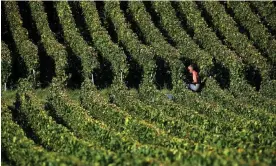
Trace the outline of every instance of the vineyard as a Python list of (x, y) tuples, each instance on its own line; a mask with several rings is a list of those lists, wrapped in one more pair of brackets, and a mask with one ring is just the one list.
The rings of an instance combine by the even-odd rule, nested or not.
[[(223, 2), (191, 1), (157, 2), (111, 1), (107, 2), (79, 1), (1, 1), (1, 152), (1, 165), (218, 165), (276, 165), (276, 3), (272, 1), (260, 2)], [(192, 79), (186, 68), (193, 63), (199, 67), (202, 86), (200, 92), (193, 92), (185, 87), (185, 81)], [(168, 94), (174, 96), (170, 100)]]

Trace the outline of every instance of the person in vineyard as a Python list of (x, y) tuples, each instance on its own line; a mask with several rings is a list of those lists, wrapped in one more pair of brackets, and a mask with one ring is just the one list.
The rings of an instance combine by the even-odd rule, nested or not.
[(188, 68), (189, 73), (193, 74), (192, 75), (192, 83), (188, 83), (187, 86), (187, 88), (192, 90), (193, 91), (199, 91), (201, 82), (198, 71), (196, 70), (196, 66), (193, 64), (189, 65)]
[[(195, 64), (192, 64), (188, 66), (188, 70), (191, 75), (192, 73), (192, 83), (190, 83), (186, 84), (186, 88), (191, 90), (197, 92), (200, 90), (201, 86), (201, 81), (199, 75), (199, 73)], [(174, 100), (174, 96), (171, 94), (166, 94), (167, 98), (170, 100)], [(191, 82), (190, 79), (189, 82)]]

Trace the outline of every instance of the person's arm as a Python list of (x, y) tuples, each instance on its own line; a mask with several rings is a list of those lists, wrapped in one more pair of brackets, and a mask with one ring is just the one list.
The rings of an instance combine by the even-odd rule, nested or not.
[(193, 72), (193, 82), (194, 84), (198, 83), (198, 79), (197, 74), (196, 72)]

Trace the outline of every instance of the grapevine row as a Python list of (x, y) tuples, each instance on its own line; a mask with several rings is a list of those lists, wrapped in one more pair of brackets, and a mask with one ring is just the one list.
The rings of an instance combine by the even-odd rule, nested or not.
[(263, 58), (257, 49), (253, 46), (253, 42), (250, 41), (245, 35), (240, 33), (238, 27), (234, 24), (236, 24), (234, 20), (226, 13), (222, 5), (218, 3), (204, 3), (203, 5), (205, 8), (208, 14), (211, 16), (214, 27), (216, 29), (225, 37), (224, 41), (226, 45), (235, 50), (238, 55), (239, 56), (247, 63), (256, 65), (260, 70), (262, 74), (263, 79), (267, 78), (269, 73), (268, 73), (271, 68), (264, 57)]
[[(255, 45), (256, 45), (265, 53), (267, 58), (274, 66), (270, 72), (272, 80), (275, 75), (276, 74), (274, 74), (276, 58), (276, 41), (271, 35), (268, 31), (266, 27), (265, 27), (260, 23), (260, 19), (252, 12), (248, 4), (246, 3), (242, 3), (230, 2), (225, 5), (227, 9), (232, 11), (234, 19), (237, 21), (249, 31), (250, 35), (250, 39), (254, 41)], [(275, 99), (276, 97), (275, 93), (271, 93), (271, 91), (275, 91), (276, 89), (276, 81), (274, 80), (269, 81), (265, 80), (265, 81), (267, 81), (262, 84), (261, 93), (265, 96), (267, 96)]]
[[(233, 153), (231, 149), (230, 151), (228, 150), (231, 155), (231, 156), (235, 156), (236, 160), (237, 163), (238, 161), (238, 163), (242, 161), (240, 160), (241, 158), (236, 155), (238, 154), (235, 154), (233, 150)], [(216, 157), (213, 156), (215, 155), (212, 155), (208, 157), (212, 158), (212, 162), (216, 161), (219, 162), (223, 162)], [(74, 111), (78, 112), (79, 111), (73, 109), (76, 108), (75, 105), (72, 105), (72, 107), (67, 107), (67, 111), (68, 109), (72, 109), (72, 111)], [(33, 99), (36, 99), (33, 97), (29, 99), (26, 100), (31, 100), (28, 102), (32, 101), (37, 102)], [(200, 149), (201, 146), (195, 145), (197, 146), (195, 147)], [(101, 101), (104, 101), (100, 99), (102, 98), (97, 98)], [(198, 156), (198, 154), (194, 154), (194, 156)], [(77, 118), (76, 114), (77, 115), (76, 113), (75, 115), (73, 116)], [(224, 156), (223, 158), (220, 158), (224, 160), (225, 160)], [(68, 115), (71, 114), (69, 111)], [(229, 162), (232, 160), (228, 161), (230, 160), (227, 161)], [(30, 106), (30, 104), (27, 105)], [(31, 111), (34, 112), (34, 110)], [(70, 122), (73, 123), (73, 121)], [(41, 106), (36, 106), (39, 107)], [(112, 116), (115, 117), (117, 116)], [(33, 118), (36, 119), (38, 118)], [(173, 146), (175, 145), (170, 145)], [(62, 97), (61, 99), (63, 99)], [(86, 121), (85, 119), (84, 121)], [(249, 157), (248, 159), (250, 159)], [(187, 162), (186, 160), (185, 162)], [(131, 119), (130, 120), (131, 122)]]
[[(252, 121), (256, 124), (252, 124), (251, 121), (246, 121), (249, 123), (244, 123), (242, 117), (236, 116), (236, 117), (225, 111), (221, 113), (225, 115), (219, 116), (219, 112), (224, 110), (216, 110), (211, 112), (207, 111), (207, 110), (200, 114), (195, 114), (193, 109), (189, 111), (181, 106), (182, 105), (171, 104), (171, 106), (161, 105), (155, 105), (155, 107), (148, 106), (138, 101), (131, 96), (125, 95), (128, 94), (124, 91), (125, 97), (117, 97), (115, 103), (127, 110), (133, 110), (129, 113), (133, 115), (131, 116), (139, 117), (143, 119), (150, 119), (150, 121), (154, 121), (161, 124), (160, 128), (166, 127), (162, 129), (169, 131), (172, 129), (178, 136), (182, 137), (184, 135), (178, 135), (184, 133), (189, 132), (189, 129), (184, 126), (188, 126), (185, 123), (197, 125), (199, 129), (201, 128), (201, 131), (197, 131), (202, 134), (207, 128), (211, 132), (215, 132), (214, 135), (219, 133), (227, 135), (230, 131), (231, 135), (227, 136), (227, 139), (233, 136), (237, 136), (242, 133), (236, 130), (234, 135), (232, 131), (232, 127), (248, 129), (256, 132), (250, 134), (255, 136), (255, 133), (260, 132), (260, 127), (264, 125), (257, 121)], [(176, 118), (167, 118), (168, 114), (172, 115)], [(273, 124), (265, 124), (269, 126), (265, 128), (268, 129)], [(206, 123), (207, 125), (201, 126), (202, 122)], [(225, 122), (226, 118), (229, 119), (227, 124)], [(191, 130), (190, 133), (197, 133)], [(268, 134), (267, 138), (270, 139)], [(226, 117), (228, 113), (229, 117)], [(270, 129), (273, 131), (273, 128)], [(120, 94), (117, 95), (120, 96)]]
[[(135, 124), (139, 126), (137, 122), (140, 122), (131, 117), (139, 117), (138, 120), (142, 117), (138, 114), (148, 114), (141, 118), (144, 119), (149, 119), (149, 115), (153, 115), (151, 120), (155, 121), (159, 121), (160, 125), (156, 128), (153, 124), (147, 124), (157, 129), (159, 127), (167, 130), (170, 128), (164, 128), (164, 125), (168, 127), (168, 126), (172, 126), (171, 129), (175, 131), (180, 131), (179, 129), (183, 129), (187, 124), (183, 123), (180, 121), (174, 121), (177, 119), (166, 119), (163, 113), (169, 110), (163, 109), (165, 110), (160, 112), (160, 106), (157, 111), (154, 107), (148, 107), (144, 105), (138, 101), (133, 100), (132, 97), (127, 95), (125, 99), (123, 96), (120, 100), (124, 103), (119, 105), (125, 108), (124, 104), (129, 103), (127, 105), (129, 113), (128, 115), (125, 111), (122, 111), (126, 109), (121, 109), (106, 103), (103, 103), (103, 101), (108, 102), (96, 93), (91, 93), (91, 90), (89, 90), (89, 94), (91, 97), (87, 96), (86, 97), (86, 93), (82, 92), (84, 98), (82, 103), (86, 105), (87, 110), (92, 113), (92, 116), (99, 118), (110, 124), (113, 127), (117, 128), (117, 125), (119, 125), (117, 130), (120, 130), (120, 128), (125, 128), (125, 123), (124, 117), (127, 118), (127, 125)], [(204, 141), (204, 137), (206, 142), (207, 140), (214, 141), (213, 144), (218, 147), (226, 145), (226, 140), (230, 146), (231, 141), (232, 143), (233, 138), (224, 138), (220, 137), (215, 141), (213, 137), (202, 134), (201, 131), (198, 131), (197, 128), (193, 127), (193, 130), (188, 130), (184, 132), (185, 134), (189, 133), (191, 135), (190, 139), (195, 140)], [(185, 143), (181, 146), (183, 140), (176, 139), (171, 136), (171, 140), (163, 145), (159, 143), (158, 144), (167, 146), (172, 147), (179, 148), (183, 149), (184, 147), (188, 149), (192, 148), (194, 144), (198, 144), (196, 146), (208, 148), (201, 144), (194, 143), (192, 141), (188, 144), (191, 146), (186, 147)], [(182, 120), (188, 121), (194, 123), (195, 122), (198, 124), (202, 124), (202, 117), (201, 121), (194, 118), (190, 121), (189, 118), (195, 115), (189, 116), (189, 113), (186, 114), (187, 117), (181, 117)], [(160, 131), (158, 135), (154, 134), (152, 135), (156, 140), (161, 139), (156, 137), (161, 137), (163, 132), (162, 130), (158, 129)], [(139, 136), (144, 135), (143, 132), (139, 131), (132, 130), (127, 136), (134, 132)], [(241, 148), (246, 147), (249, 149), (251, 149), (249, 142), (245, 145), (241, 144)], [(261, 155), (268, 155), (271, 152), (265, 152), (265, 153)], [(165, 136), (168, 138), (164, 140), (170, 139), (170, 136)], [(151, 144), (155, 144), (158, 142), (152, 142), (151, 140)], [(99, 109), (100, 107), (102, 111), (95, 111)], [(181, 111), (181, 107), (180, 109), (172, 111)], [(125, 96), (128, 93), (122, 92)], [(220, 131), (223, 131), (223, 128), (221, 128)], [(122, 133), (123, 133), (127, 130), (123, 130)], [(248, 142), (249, 140), (252, 138), (248, 138)], [(146, 140), (148, 141), (148, 137)], [(101, 104), (98, 106), (96, 105)], [(157, 115), (162, 114), (159, 116)], [(224, 141), (220, 140), (223, 139)], [(117, 95), (120, 96), (120, 94)], [(117, 105), (116, 101), (115, 102)], [(186, 128), (187, 129), (190, 127)], [(207, 132), (202, 132), (205, 133)], [(240, 134), (240, 133), (235, 136)], [(166, 135), (168, 135), (164, 133)]]
[(93, 70), (94, 69), (98, 66), (97, 55), (94, 49), (87, 44), (76, 29), (76, 26), (69, 6), (67, 2), (54, 2), (55, 8), (57, 10), (58, 16), (62, 26), (65, 40), (69, 47), (73, 50), (74, 54), (78, 56), (81, 62), (82, 66), (82, 75), (85, 79), (89, 78)]
[[(152, 109), (157, 113), (164, 111), (165, 115), (173, 116), (174, 117), (187, 116), (187, 111), (183, 111), (188, 109), (193, 108), (190, 113), (195, 112), (199, 113), (205, 117), (205, 121), (209, 119), (212, 123), (212, 119), (218, 121), (223, 126), (233, 125), (234, 126), (239, 126), (239, 124), (235, 124), (237, 120), (238, 122), (242, 119), (249, 119), (253, 121), (259, 125), (264, 125), (268, 127), (272, 125), (271, 123), (275, 117), (273, 114), (258, 110), (253, 112), (251, 108), (245, 108), (231, 104), (217, 103), (215, 102), (217, 101), (207, 96), (207, 100), (204, 96), (199, 99), (190, 95), (186, 95), (185, 98), (195, 98), (193, 102), (188, 103), (183, 100), (178, 103), (171, 103), (162, 101), (160, 102), (156, 101), (156, 109)], [(260, 130), (257, 126), (256, 132)], [(164, 110), (172, 110), (168, 112)], [(229, 123), (225, 123), (226, 120)], [(154, 111), (150, 111), (153, 113)], [(269, 118), (269, 122), (267, 121)], [(273, 130), (273, 128), (270, 129)]]
[(120, 74), (122, 73), (124, 77), (128, 72), (126, 60), (126, 56), (121, 48), (112, 41), (108, 33), (105, 29), (105, 28), (101, 26), (101, 23), (94, 4), (94, 1), (92, 5), (91, 2), (82, 2), (77, 5), (80, 5), (82, 10), (85, 21), (93, 41), (95, 48), (101, 52), (103, 56), (111, 62), (114, 74), (115, 74), (115, 78), (114, 83), (117, 84), (122, 81), (121, 79), (125, 80), (123, 79), (125, 78), (120, 78)]
[(11, 74), (12, 64), (12, 59), (10, 51), (7, 45), (7, 44), (2, 41), (1, 42), (1, 85), (4, 85), (4, 89), (6, 90), (6, 86), (8, 79)]
[[(115, 30), (117, 34), (119, 42), (121, 42), (127, 49), (133, 57), (134, 59), (138, 61), (139, 65), (143, 67), (144, 74), (143, 83), (145, 85), (153, 84), (152, 79), (153, 78), (151, 78), (154, 73), (154, 67), (155, 69), (153, 58), (154, 60), (153, 52), (150, 48), (142, 44), (138, 40), (136, 35), (129, 29), (127, 24), (123, 17), (122, 12), (117, 7), (119, 6), (115, 6), (107, 10), (107, 13), (106, 17), (109, 17), (115, 27), (114, 31)], [(94, 16), (94, 20), (99, 23), (99, 16), (95, 13), (97, 13), (96, 5), (94, 2), (90, 3), (86, 2), (81, 2), (81, 4), (82, 8)], [(109, 3), (106, 5), (109, 6)]]
[[(163, 143), (161, 142), (165, 140), (162, 137), (162, 135), (157, 138), (154, 138), (154, 136), (161, 134), (159, 130), (151, 127), (142, 121), (139, 121), (124, 111), (120, 110), (120, 108), (105, 102), (97, 102), (96, 98), (92, 97), (93, 93), (91, 92), (87, 92), (86, 90), (86, 94), (84, 91), (83, 93), (81, 101), (83, 107), (88, 110), (88, 112), (93, 118), (102, 120), (103, 121), (110, 126), (111, 126), (116, 129), (116, 131), (120, 132), (124, 135), (130, 135), (135, 138), (140, 142), (144, 144), (154, 144), (158, 145)], [(97, 97), (101, 99), (99, 96)]]
[[(207, 73), (202, 75), (206, 75), (211, 66), (213, 66), (212, 62), (212, 58), (208, 53), (203, 50), (202, 51), (199, 47), (186, 32), (182, 29), (180, 21), (178, 21), (173, 9), (169, 2), (153, 2), (152, 4), (153, 8), (157, 13), (160, 17), (160, 22), (161, 24), (171, 37), (176, 43), (176, 48), (182, 53), (180, 54), (186, 58), (189, 58), (198, 63), (201, 69), (201, 71)], [(158, 38), (162, 38), (162, 34), (158, 33), (154, 34), (161, 36)]]
[[(143, 120), (138, 121), (134, 118), (124, 111), (124, 109), (116, 108), (116, 106), (106, 103), (108, 101), (96, 93), (91, 93), (91, 89), (88, 94), (82, 92), (84, 98), (83, 103), (87, 106), (84, 106), (93, 116), (99, 118), (104, 121), (108, 123), (118, 130), (123, 130), (120, 132), (128, 136), (133, 135), (132, 132), (136, 133), (135, 136), (143, 142), (145, 143), (155, 144), (179, 150), (184, 149), (194, 153), (192, 155), (196, 155), (198, 150), (200, 151), (204, 149), (213, 148), (207, 145), (195, 143), (193, 141), (185, 139), (180, 139), (173, 137), (168, 136), (165, 132), (159, 129), (158, 128), (159, 134), (151, 133), (152, 140), (149, 140), (148, 134), (150, 134), (148, 128), (153, 128), (157, 129), (153, 124), (143, 124), (149, 126), (143, 130), (138, 130), (140, 125), (139, 123), (143, 122)], [(140, 112), (146, 111), (141, 106), (140, 108)], [(97, 96), (97, 99), (88, 96)], [(100, 107), (102, 111), (97, 111)], [(136, 130), (131, 129), (135, 127), (136, 124)], [(127, 132), (126, 130), (130, 129), (130, 132)], [(142, 141), (141, 138), (144, 140)]]
[[(176, 89), (182, 86), (183, 84), (181, 80), (182, 78), (182, 72), (183, 70), (181, 66), (182, 66), (182, 62), (180, 60), (181, 56), (179, 51), (175, 48), (170, 45), (164, 40), (163, 36), (158, 35), (160, 34), (159, 30), (155, 27), (151, 21), (149, 16), (144, 7), (143, 4), (135, 2), (128, 2), (129, 9), (127, 14), (129, 14), (133, 16), (135, 21), (136, 21), (141, 30), (141, 33), (143, 33), (145, 38), (146, 42), (150, 44), (151, 48), (152, 46), (155, 54), (160, 57), (167, 61), (171, 68), (172, 72), (172, 77), (173, 85), (174, 85)], [(114, 6), (117, 4), (113, 4)], [(109, 3), (105, 4), (108, 5)]]
[[(153, 7), (158, 14), (160, 15), (161, 21), (160, 21), (164, 28), (170, 33), (171, 33), (171, 36), (174, 36), (173, 39), (178, 42), (182, 42), (180, 41), (186, 38), (182, 35), (184, 33), (180, 33), (184, 30), (180, 27), (180, 23), (178, 19), (176, 18), (174, 10), (169, 2), (154, 2), (153, 5)], [(213, 58), (207, 53), (203, 52), (205, 51), (209, 51), (206, 48), (205, 50), (201, 52), (199, 57), (197, 54), (195, 57), (195, 59), (201, 59), (200, 57), (202, 56), (204, 57), (204, 53), (209, 57), (203, 58), (202, 57), (201, 64), (199, 65), (203, 66), (207, 64), (208, 64), (208, 60), (206, 60), (206, 58), (210, 60)], [(216, 90), (215, 89), (219, 88), (213, 83), (209, 83), (210, 82), (214, 82), (210, 80), (212, 79), (208, 79), (208, 89), (212, 87), (212, 90), (216, 92), (215, 96), (216, 95), (222, 96), (221, 95), (221, 93)], [(183, 43), (178, 44), (180, 45), (180, 48), (186, 47), (187, 46)], [(198, 32), (198, 30), (196, 29), (193, 31), (197, 31), (197, 32), (194, 32), (197, 36)], [(207, 71), (211, 69), (206, 69), (204, 70), (208, 70), (204, 72), (210, 73), (209, 72), (211, 71)], [(206, 42), (206, 44), (212, 45), (212, 43)], [(210, 67), (214, 68), (214, 65), (210, 65)], [(194, 2), (186, 2), (190, 4)], [(189, 44), (193, 43), (192, 41), (188, 41), (190, 42)], [(188, 48), (191, 50), (191, 48), (187, 47)], [(199, 24), (194, 24), (197, 25)]]
[[(195, 3), (187, 2), (180, 2), (178, 12), (182, 13), (187, 21), (188, 26), (194, 31), (194, 39), (201, 43), (204, 49), (210, 52), (217, 52), (219, 56), (220, 55), (221, 55), (219, 52), (227, 53), (227, 56), (221, 56), (221, 60), (224, 62), (230, 61), (229, 62), (231, 66), (234, 63), (231, 61), (238, 61), (236, 60), (232, 60), (235, 58), (231, 53), (225, 46), (220, 43), (215, 34), (207, 25), (200, 15), (200, 12), (196, 7)], [(213, 95), (218, 96), (222, 96), (222, 92), (224, 96), (229, 96), (229, 94), (228, 94), (223, 91), (219, 90), (220, 89), (219, 87), (215, 87), (215, 83), (212, 82), (214, 81), (208, 80), (208, 92), (206, 92), (206, 94), (210, 94), (207, 96), (211, 96)], [(231, 76), (231, 81), (233, 81), (233, 77), (235, 77), (237, 73), (242, 72), (239, 79), (243, 78), (242, 71), (238, 71), (232, 75)], [(235, 71), (237, 67), (231, 67), (231, 72)], [(225, 58), (229, 57), (230, 56), (231, 58), (231, 54), (233, 58), (233, 59), (226, 60)], [(211, 90), (209, 90), (210, 86), (211, 85), (215, 88)], [(224, 73), (219, 74), (218, 72), (218, 76), (223, 74)], [(245, 89), (242, 88), (244, 93)], [(246, 83), (241, 83), (241, 84), (245, 84)], [(202, 93), (205, 93), (204, 90)], [(184, 95), (186, 94), (182, 94), (180, 95)], [(169, 20), (172, 20), (172, 16), (171, 19)], [(166, 2), (161, 2), (164, 3)], [(241, 81), (243, 80), (238, 80)], [(240, 84), (238, 85), (241, 86)], [(257, 102), (252, 102), (255, 103)]]
[[(201, 13), (200, 12), (197, 8), (195, 3), (193, 2), (180, 2), (178, 12), (180, 12), (185, 18), (187, 22), (187, 24), (192, 30), (193, 28), (194, 35), (194, 39), (200, 43), (201, 43), (202, 47), (215, 57), (217, 59), (223, 63), (230, 71), (230, 77), (231, 79), (230, 84), (233, 90), (238, 89), (237, 85), (235, 84), (239, 83), (239, 89), (241, 85), (246, 83), (243, 79), (244, 75), (243, 74), (244, 66), (240, 60), (237, 57), (233, 51), (229, 50), (226, 46), (222, 44), (213, 31), (208, 26), (204, 19), (201, 17)], [(218, 76), (223, 75), (223, 73), (219, 74), (218, 75)], [(245, 85), (242, 89), (246, 89)], [(217, 77), (215, 74), (215, 78)]]
[[(187, 21), (187, 25), (194, 30), (194, 39), (201, 43), (203, 48), (207, 50), (211, 53), (215, 53), (215, 58), (217, 58), (225, 64), (230, 69), (231, 83), (231, 87), (237, 87), (230, 90), (239, 93), (241, 92), (236, 90), (239, 89), (244, 93), (248, 87), (244, 79), (244, 70), (245, 66), (242, 63), (237, 57), (235, 53), (231, 51), (224, 45), (220, 41), (216, 36), (215, 32), (213, 32), (211, 28), (209, 28), (205, 20), (201, 16), (201, 11), (198, 10), (195, 3), (185, 2), (180, 2), (178, 10), (184, 16)], [(214, 94), (214, 92), (220, 91), (217, 87), (212, 90), (207, 92)], [(213, 77), (218, 78), (225, 73), (219, 73)], [(251, 97), (257, 97), (256, 94), (252, 94)], [(253, 104), (258, 104), (258, 102), (253, 102)], [(214, 85), (211, 81), (210, 84)], [(244, 95), (241, 97), (244, 98)], [(223, 78), (222, 80), (224, 82)], [(229, 94), (226, 95), (229, 96)]]
[[(41, 144), (45, 147), (54, 151), (58, 152), (62, 152), (67, 155), (73, 155), (81, 159), (90, 163), (99, 164), (108, 164), (112, 162), (116, 162), (118, 164), (127, 161), (123, 158), (128, 158), (131, 156), (123, 155), (119, 156), (110, 151), (106, 151), (101, 149), (102, 148), (95, 147), (95, 144), (90, 143), (77, 139), (74, 135), (61, 125), (56, 123), (52, 118), (47, 115), (45, 111), (40, 109), (42, 103), (36, 99), (37, 98), (30, 93), (32, 92), (24, 92), (23, 94), (19, 94), (17, 100), (18, 110), (19, 114), (24, 116), (25, 118), (20, 120), (24, 120), (28, 121), (28, 124), (36, 134), (39, 139)], [(135, 160), (128, 160), (130, 163), (134, 164)]]
[[(62, 96), (57, 102), (57, 103), (62, 102), (63, 103), (67, 103), (63, 106), (59, 107), (61, 109), (67, 109), (63, 111), (65, 113), (60, 112), (56, 113), (60, 115), (58, 116), (65, 118), (65, 116), (72, 116), (72, 113), (74, 114), (73, 116), (76, 117), (75, 122), (73, 119), (71, 120), (68, 118), (66, 118), (70, 127), (74, 126), (73, 129), (73, 130), (77, 130), (76, 126), (78, 125), (82, 125), (79, 123), (75, 123), (77, 122), (76, 119), (80, 119), (84, 120), (85, 123), (86, 121), (86, 125), (90, 125), (89, 124), (87, 117), (85, 118), (82, 116), (81, 115), (83, 111), (73, 104), (74, 105), (68, 104), (73, 102), (64, 100), (63, 99), (64, 99), (64, 96)], [(153, 155), (154, 157), (158, 156), (163, 157), (170, 155), (173, 161), (181, 159), (181, 158), (176, 157), (179, 156), (181, 154), (174, 152), (173, 152), (175, 157), (169, 154), (172, 153), (162, 148), (163, 149), (157, 148), (158, 149), (155, 148), (151, 150), (150, 146), (136, 145), (139, 147), (134, 149), (133, 148), (135, 147), (131, 146), (133, 150), (132, 153), (134, 154), (141, 153), (145, 153), (145, 155)], [(88, 137), (88, 135), (85, 135), (90, 131), (88, 130), (81, 130), (79, 131), (73, 131), (79, 134), (77, 134), (77, 135), (83, 138), (82, 136), (87, 137)], [(112, 139), (109, 143), (113, 143), (117, 141)], [(197, 155), (201, 156), (201, 154), (197, 152), (195, 155), (197, 156)], [(89, 129), (86, 127), (82, 126), (82, 129)], [(68, 111), (68, 110), (72, 111), (71, 113), (69, 112)], [(105, 143), (109, 141), (106, 141), (105, 139)], [(112, 135), (111, 133), (108, 134)], [(91, 134), (90, 136), (93, 137)], [(91, 128), (90, 128), (91, 130), (93, 129)], [(55, 98), (57, 97), (56, 95)], [(115, 137), (113, 137), (114, 138), (115, 140)]]
[(246, 3), (228, 2), (227, 4), (227, 8), (229, 9), (231, 8), (234, 13), (234, 18), (239, 21), (240, 24), (245, 27), (249, 31), (251, 40), (253, 40), (256, 45), (260, 47), (263, 52), (266, 52), (269, 58), (274, 64), (276, 61), (276, 40), (271, 37), (271, 35), (266, 28), (260, 23), (260, 19), (252, 12), (248, 4)]
[(143, 34), (148, 34), (143, 36), (145, 36), (145, 39), (148, 44), (149, 43), (154, 46), (157, 44), (159, 44), (159, 46), (165, 46), (162, 48), (163, 47), (158, 48), (163, 50), (162, 51), (164, 50), (163, 55), (162, 57), (168, 59), (169, 62), (170, 58), (170, 57), (175, 58), (179, 58), (180, 56), (180, 54), (177, 49), (174, 48), (167, 43), (162, 35), (161, 36), (159, 30), (155, 27), (151, 20), (142, 3), (132, 2), (134, 3), (129, 2), (128, 5), (129, 12), (131, 12), (127, 14), (132, 14), (135, 19), (140, 27), (141, 30)]
[[(203, 48), (207, 51), (211, 53), (215, 52), (217, 54), (215, 57), (227, 62), (228, 60), (231, 64), (234, 58), (233, 57), (229, 51), (217, 40), (215, 35), (214, 33), (213, 35), (211, 30), (205, 27), (204, 27), (206, 23), (202, 19), (200, 15), (200, 13), (193, 13), (191, 16), (187, 17), (187, 23), (189, 27), (190, 25), (190, 29), (193, 29), (194, 33), (194, 40), (195, 40), (199, 43), (201, 43)], [(190, 2), (186, 2), (187, 4), (188, 5), (192, 5), (190, 6), (192, 7), (182, 11), (182, 8), (178, 9), (177, 13), (178, 12), (182, 12), (180, 13), (186, 15), (186, 13), (182, 13), (191, 9), (195, 9), (189, 12), (196, 12), (196, 9), (193, 8), (195, 4)], [(211, 92), (216, 92), (219, 90), (214, 90), (219, 88), (215, 87), (215, 83), (209, 79), (207, 83), (209, 88), (211, 87), (210, 85), (214, 86), (213, 87), (213, 91)], [(235, 80), (234, 78), (242, 77), (242, 75), (238, 76), (235, 75), (240, 71), (238, 70), (238, 71), (233, 73), (231, 76), (231, 81), (234, 82)], [(168, 21), (172, 22), (173, 19), (175, 23), (176, 22), (177, 22), (176, 18), (172, 15)], [(238, 69), (237, 68), (237, 67), (230, 67), (232, 72)], [(222, 55), (218, 52), (223, 52), (229, 56), (220, 56)], [(215, 79), (218, 79), (219, 82), (224, 82), (224, 80), (219, 80), (215, 75)], [(224, 73), (216, 73), (218, 77)], [(171, 4), (167, 4), (166, 8)], [(197, 18), (193, 20), (194, 16), (195, 17)], [(173, 27), (177, 27), (175, 24)], [(179, 4), (180, 6), (184, 4)], [(232, 56), (232, 59), (229, 58)], [(197, 22), (196, 23), (196, 24), (193, 23)], [(242, 68), (242, 66), (239, 67)], [(221, 95), (221, 93), (218, 94)], [(164, 3), (166, 2), (161, 2)], [(227, 58), (228, 58), (230, 59), (226, 59)]]
[(13, 162), (18, 165), (26, 165), (31, 163), (35, 165), (64, 165), (62, 164), (69, 165), (89, 165), (84, 162), (79, 161), (77, 158), (70, 156), (64, 156), (54, 152), (48, 152), (44, 149), (39, 146), (35, 145), (35, 143), (31, 140), (26, 137), (24, 131), (17, 124), (13, 122), (11, 113), (8, 109), (6, 105), (2, 106), (2, 119), (1, 123), (2, 127), (1, 138), (1, 144), (9, 160)]
[[(132, 136), (144, 144), (152, 144), (157, 145), (164, 146), (169, 148), (175, 146), (179, 146), (182, 145), (172, 140), (172, 145), (164, 143), (165, 139), (167, 136), (165, 131), (161, 130), (157, 127), (143, 120), (140, 120), (132, 116), (123, 109), (120, 108), (113, 104), (109, 104), (107, 99), (102, 97), (94, 90), (88, 90), (83, 87), (82, 93), (82, 97), (81, 101), (82, 105), (88, 112), (91, 116), (102, 121), (111, 126), (124, 135)], [(91, 96), (98, 96), (96, 98)]]
[(273, 6), (272, 2), (263, 2), (253, 1), (251, 2), (250, 2), (253, 6), (257, 8), (259, 14), (267, 21), (269, 25), (272, 29), (272, 30), (276, 32), (276, 11), (274, 5)]
[[(189, 50), (194, 50), (194, 52), (189, 54), (189, 57), (192, 57), (192, 59), (198, 60), (201, 67), (202, 66), (206, 66), (201, 70), (206, 70), (202, 72), (204, 72), (208, 74), (210, 69), (207, 68), (210, 67), (214, 68), (214, 66), (211, 61), (212, 59), (211, 55), (204, 51), (207, 51), (205, 50), (201, 50), (195, 45), (194, 41), (190, 39), (188, 35), (183, 30), (180, 24), (181, 24), (179, 20), (176, 18), (174, 10), (171, 5), (166, 2), (154, 2), (153, 4), (152, 2), (153, 9), (160, 17), (160, 22), (161, 24), (164, 28), (176, 42), (180, 50), (182, 50), (182, 54), (185, 54), (185, 52), (189, 52)], [(183, 42), (183, 40), (187, 40), (187, 42)], [(212, 81), (208, 78), (208, 82)], [(208, 87), (209, 89), (211, 84), (210, 83)], [(188, 47), (186, 43), (188, 43)], [(220, 93), (217, 95), (221, 95)], [(209, 66), (208, 64), (209, 61)]]
[(46, 51), (47, 55), (51, 57), (54, 60), (55, 64), (55, 74), (59, 82), (60, 80), (62, 84), (65, 84), (66, 79), (66, 75), (65, 73), (66, 69), (68, 66), (67, 61), (67, 57), (68, 55), (66, 50), (65, 47), (56, 40), (54, 35), (50, 28), (47, 20), (47, 16), (44, 10), (43, 3), (38, 1), (39, 2), (29, 2), (29, 4), (31, 11), (32, 17), (34, 21), (37, 28), (38, 34), (39, 34), (41, 38), (41, 42), (43, 45)]
[[(142, 144), (130, 136), (115, 132), (114, 129), (110, 128), (103, 123), (96, 120), (88, 116), (85, 110), (72, 101), (71, 101), (63, 94), (58, 90), (52, 93), (53, 96), (48, 100), (47, 105), (50, 106), (53, 112), (55, 111), (57, 116), (63, 120), (69, 128), (71, 128), (75, 134), (79, 137), (88, 141), (99, 142), (100, 147), (101, 146), (119, 153), (130, 153), (136, 156), (141, 156), (141, 154), (154, 157), (162, 160), (167, 159), (163, 157), (168, 155), (173, 152), (171, 150), (160, 147)], [(114, 124), (118, 125), (115, 121), (113, 124), (108, 126), (114, 127)], [(95, 116), (92, 117), (99, 119), (103, 119)], [(177, 160), (174, 156), (172, 160)], [(97, 110), (92, 109), (95, 113)], [(178, 155), (182, 155), (179, 152)]]
[(4, 5), (6, 10), (7, 18), (12, 36), (15, 43), (17, 49), (20, 55), (21, 61), (22, 64), (23, 62), (26, 66), (26, 74), (27, 75), (23, 76), (34, 80), (30, 80), (31, 82), (36, 83), (36, 79), (39, 74), (38, 68), (39, 64), (39, 61), (38, 50), (37, 46), (30, 41), (28, 37), (28, 33), (26, 29), (23, 26), (22, 20), (19, 11), (18, 7), (16, 2), (4, 2)]

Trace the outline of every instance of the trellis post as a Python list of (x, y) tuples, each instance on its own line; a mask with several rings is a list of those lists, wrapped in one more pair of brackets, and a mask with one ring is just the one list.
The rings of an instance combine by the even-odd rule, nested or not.
[(6, 91), (7, 90), (6, 81), (4, 84), (4, 91)]
[(36, 70), (32, 69), (33, 77), (33, 83), (35, 86), (35, 71)]
[(91, 77), (91, 81), (94, 86), (94, 77), (92, 72)]
[(123, 83), (123, 72), (121, 70), (121, 83)]

